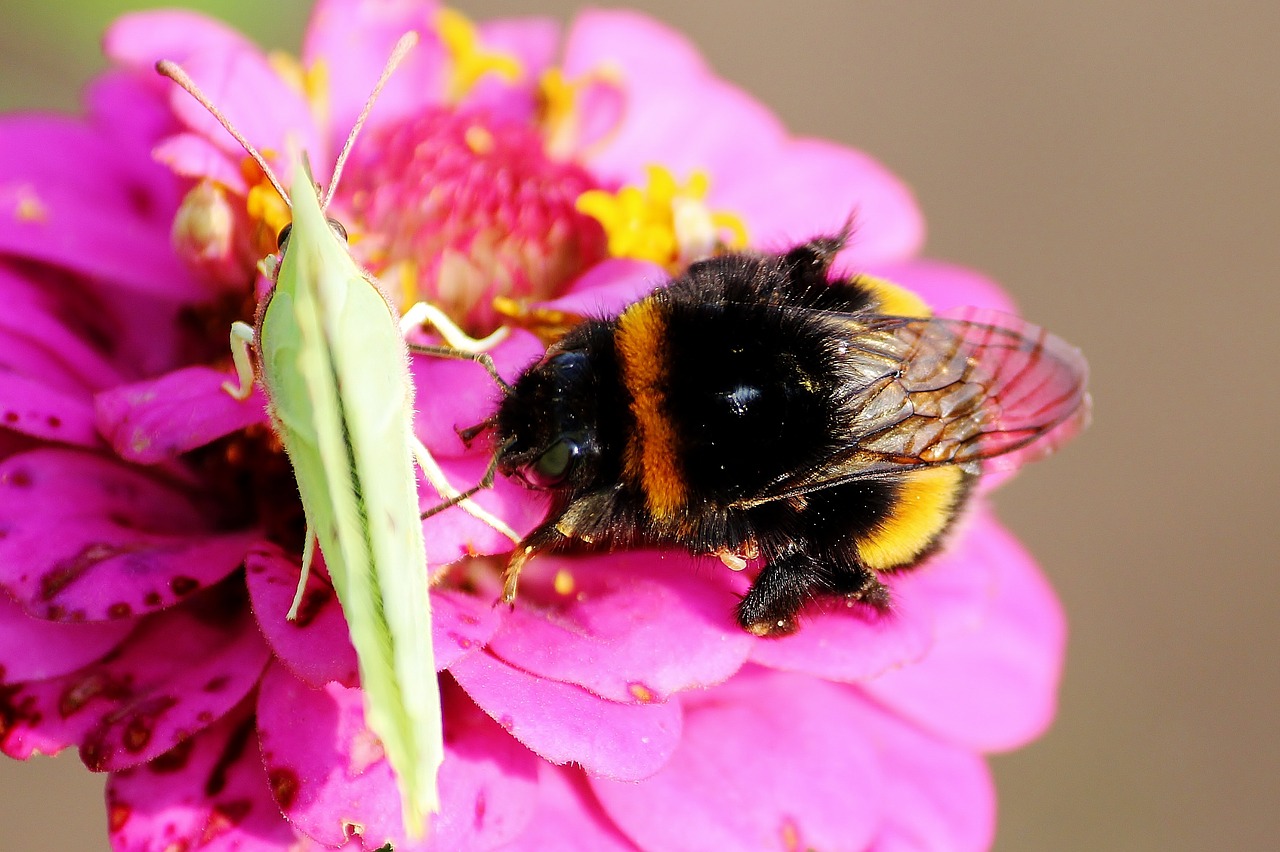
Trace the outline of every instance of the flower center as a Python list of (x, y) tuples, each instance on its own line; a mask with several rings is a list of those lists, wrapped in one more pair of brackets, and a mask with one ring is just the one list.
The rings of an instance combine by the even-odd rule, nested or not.
[(362, 235), (352, 243), (355, 251), (401, 303), (401, 309), (422, 298), (442, 308), (471, 333), (484, 334), (499, 325), (491, 303), (498, 296), (535, 300), (551, 297), (578, 274), (605, 257), (606, 239), (599, 222), (575, 208), (577, 198), (598, 185), (587, 171), (574, 163), (549, 159), (537, 130), (519, 124), (495, 122), (487, 113), (432, 109), (388, 129), (359, 147), (339, 193), (350, 214), (347, 223)]

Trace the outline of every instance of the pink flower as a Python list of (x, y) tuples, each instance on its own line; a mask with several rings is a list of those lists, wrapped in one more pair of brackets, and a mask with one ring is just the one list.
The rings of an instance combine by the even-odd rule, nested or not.
[[(837, 229), (855, 208), (860, 229), (841, 264), (907, 284), (938, 309), (963, 304), (1010, 309), (999, 290), (976, 274), (915, 258), (923, 224), (907, 189), (870, 158), (832, 143), (791, 137), (760, 104), (711, 73), (688, 42), (651, 20), (625, 12), (586, 12), (564, 34), (541, 18), (470, 25), (424, 0), (319, 2), (298, 64), (269, 58), (230, 29), (189, 12), (154, 12), (125, 17), (108, 32), (105, 49), (116, 66), (89, 89), (86, 117), (9, 116), (0, 121), (0, 197), (9, 221), (0, 238), (0, 587), (0, 748), (16, 759), (76, 746), (89, 769), (108, 772), (108, 826), (114, 848), (276, 849), (339, 846), (357, 834), (359, 848), (666, 848), (979, 849), (991, 843), (995, 798), (982, 754), (1027, 743), (1050, 723), (1063, 650), (1063, 616), (1034, 563), (980, 502), (947, 550), (891, 582), (897, 606), (890, 618), (839, 609), (811, 615), (797, 635), (764, 641), (741, 631), (732, 616), (747, 579), (675, 551), (539, 558), (526, 569), (516, 609), (496, 608), (499, 559), (511, 542), (458, 509), (426, 521), (437, 661), (442, 671), (447, 754), (440, 776), (443, 807), (421, 845), (404, 839), (393, 776), (363, 721), (354, 655), (328, 578), (313, 573), (299, 621), (284, 621), (300, 562), (301, 514), (287, 462), (270, 435), (261, 400), (241, 404), (219, 389), (230, 374), (225, 329), (255, 308), (254, 265), (283, 215), (235, 145), (194, 101), (151, 71), (157, 58), (178, 60), (255, 144), (279, 157), (300, 144), (325, 175), (395, 39), (414, 28), (424, 39), (378, 102), (334, 205), (361, 257), (406, 301), (429, 296), (477, 331), (505, 322), (492, 303), (500, 295), (544, 310), (609, 311), (650, 289), (710, 241), (774, 248)], [(496, 403), (490, 380), (472, 364), (415, 358), (420, 435), (457, 485), (478, 479), (489, 451), (464, 447), (453, 430), (485, 419)], [(503, 481), (476, 501), (525, 533), (545, 511), (532, 492)], [(493, 356), (510, 379), (542, 351), (533, 335), (515, 329)], [(627, 216), (639, 209), (668, 211), (670, 222)]]

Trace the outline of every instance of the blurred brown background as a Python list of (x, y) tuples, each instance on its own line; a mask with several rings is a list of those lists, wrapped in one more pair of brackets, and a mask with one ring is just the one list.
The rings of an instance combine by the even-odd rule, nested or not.
[[(1072, 639), (1059, 721), (1048, 736), (1024, 751), (994, 759), (1001, 809), (1000, 850), (1273, 849), (1280, 834), (1280, 737), (1276, 737), (1278, 602), (1276, 429), (1280, 247), (1280, 7), (1272, 2), (1082, 2), (1054, 4), (803, 0), (793, 3), (638, 0), (633, 3), (688, 33), (721, 73), (769, 103), (797, 133), (828, 137), (870, 151), (914, 187), (930, 223), (929, 254), (986, 270), (1013, 292), (1027, 315), (1082, 347), (1092, 360), (1096, 424), (1066, 452), (1029, 470), (1000, 495), (1004, 517), (1039, 556), (1069, 611)], [(74, 107), (78, 87), (99, 65), (96, 34), (117, 11), (152, 4), (101, 0), (92, 3), (6, 4), (0, 43), (0, 108)], [(0, 761), (0, 823), (4, 849), (105, 849), (100, 783), (69, 757), (23, 765)], [(296, 48), (307, 2), (200, 2), (272, 47)], [(559, 0), (471, 0), (460, 5), (472, 17), (541, 12), (567, 17), (580, 4)]]

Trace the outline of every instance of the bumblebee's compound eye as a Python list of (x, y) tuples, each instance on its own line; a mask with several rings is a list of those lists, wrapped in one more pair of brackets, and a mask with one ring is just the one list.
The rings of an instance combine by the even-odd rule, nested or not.
[(283, 252), (286, 250), (292, 230), (292, 222), (284, 226), (279, 232), (277, 240), (278, 251)]
[(536, 462), (529, 468), (527, 475), (531, 483), (539, 487), (550, 487), (558, 485), (567, 478), (577, 460), (583, 454), (583, 446), (571, 438), (561, 438), (540, 456)]
[(342, 240), (345, 243), (349, 242), (348, 232), (340, 221), (328, 217), (327, 222), (330, 227)]

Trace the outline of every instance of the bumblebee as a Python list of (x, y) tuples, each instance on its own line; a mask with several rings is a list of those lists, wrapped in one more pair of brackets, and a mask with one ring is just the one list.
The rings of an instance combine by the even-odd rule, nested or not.
[(1086, 364), (1078, 351), (1039, 328), (999, 312), (969, 309), (955, 316), (931, 317), (919, 298), (887, 282), (864, 276), (829, 281), (830, 266), (848, 231), (775, 254), (731, 253), (695, 263), (680, 277), (608, 319), (587, 320), (572, 328), (508, 388), (494, 417), (481, 426), (495, 432), (495, 456), (481, 488), (491, 484), (496, 471), (551, 495), (548, 517), (518, 544), (505, 573), (505, 599), (514, 602), (520, 568), (535, 554), (573, 545), (606, 548), (673, 546), (720, 558), (738, 570), (757, 556), (764, 564), (736, 611), (739, 625), (758, 636), (781, 636), (796, 630), (798, 614), (813, 599), (840, 595), (883, 610), (891, 601), (881, 575), (913, 567), (937, 548), (959, 514), (983, 466), (1043, 453), (1082, 424), (1087, 412)]

